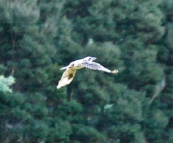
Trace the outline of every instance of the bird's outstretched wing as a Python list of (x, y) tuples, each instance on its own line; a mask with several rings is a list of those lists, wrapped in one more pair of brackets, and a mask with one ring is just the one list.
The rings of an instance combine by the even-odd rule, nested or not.
[(114, 70), (112, 71), (104, 67), (98, 63), (94, 62), (83, 62), (82, 65), (83, 66), (90, 69), (94, 70), (98, 70), (110, 73), (117, 73), (118, 71), (119, 70)]
[(66, 70), (63, 74), (57, 86), (58, 89), (62, 87), (63, 86), (68, 85), (73, 79), (75, 75), (76, 71), (77, 70), (73, 69), (69, 68), (70, 69), (66, 69)]

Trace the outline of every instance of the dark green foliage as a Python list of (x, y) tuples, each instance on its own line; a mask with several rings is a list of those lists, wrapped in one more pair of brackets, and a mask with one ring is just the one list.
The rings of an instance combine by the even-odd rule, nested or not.
[(32, 121), (27, 125), (25, 126), (24, 130), (24, 134), (26, 134), (25, 139), (30, 141), (31, 142), (37, 142), (43, 140), (45, 140), (48, 134), (49, 130), (48, 126), (42, 121)]
[(157, 47), (153, 45), (148, 45), (147, 47), (141, 42), (137, 40), (133, 40), (135, 41), (128, 41), (126, 44), (127, 48), (123, 46), (124, 53), (122, 58), (123, 58), (125, 62), (124, 63), (127, 68), (122, 72), (125, 82), (128, 83), (129, 81), (129, 87), (138, 90), (142, 89), (146, 86), (150, 84), (151, 85), (158, 83), (163, 77), (163, 68), (157, 63)]
[(70, 135), (72, 131), (71, 132), (71, 127), (68, 121), (64, 121), (58, 118), (56, 119), (51, 123), (52, 125), (52, 127), (50, 127), (50, 131), (48, 135), (47, 142), (63, 142), (61, 143), (65, 142), (69, 142), (70, 141), (69, 138)]
[(143, 115), (142, 117), (143, 111), (142, 100), (143, 96), (140, 92), (132, 91), (128, 90), (127, 87), (120, 85), (116, 84), (117, 89), (113, 90), (115, 91), (114, 97), (112, 97), (112, 103), (108, 105), (104, 106), (104, 108), (100, 118), (97, 125), (100, 130), (106, 132), (110, 139), (114, 140), (118, 140), (118, 139), (122, 140), (126, 139), (126, 142), (134, 141), (135, 133), (140, 131), (141, 127), (140, 123), (143, 119)]
[[(41, 142), (50, 143), (164, 143), (173, 143), (173, 125), (173, 71), (173, 44), (172, 40), (173, 34), (173, 4), (172, 0), (92, 0), (32, 0), (34, 1), (27, 0), (23, 1), (19, 0), (0, 0), (0, 142), (5, 143), (15, 143), (19, 142), (30, 143), (37, 143)], [(119, 73), (115, 75), (86, 69), (78, 70), (71, 84), (62, 88), (57, 90), (56, 86), (63, 72), (58, 69), (67, 65), (74, 60), (85, 57), (86, 56), (92, 56), (97, 57), (96, 62), (112, 70), (118, 69)]]
[(93, 128), (79, 125), (73, 125), (73, 129), (72, 140), (77, 140), (83, 143), (88, 143), (86, 142), (94, 143), (98, 143), (102, 142), (104, 143), (106, 141), (106, 137), (102, 134), (98, 132), (98, 131)]

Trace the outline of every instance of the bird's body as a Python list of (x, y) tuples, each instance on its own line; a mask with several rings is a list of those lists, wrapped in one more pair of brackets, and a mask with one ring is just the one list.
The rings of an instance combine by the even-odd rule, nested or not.
[(98, 63), (92, 61), (96, 59), (95, 57), (86, 57), (86, 58), (78, 60), (72, 62), (67, 66), (60, 69), (62, 70), (66, 70), (63, 74), (57, 86), (58, 89), (62, 87), (63, 86), (68, 85), (73, 79), (75, 75), (76, 71), (77, 70), (85, 67), (93, 70), (99, 70), (110, 73), (114, 73), (114, 74), (118, 72), (118, 70), (116, 70), (112, 71), (104, 67)]

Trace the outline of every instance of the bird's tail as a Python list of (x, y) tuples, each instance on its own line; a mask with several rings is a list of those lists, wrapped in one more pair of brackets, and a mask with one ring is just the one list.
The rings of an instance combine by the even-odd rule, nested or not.
[(110, 72), (114, 74), (118, 73), (118, 70), (114, 70), (112, 71)]

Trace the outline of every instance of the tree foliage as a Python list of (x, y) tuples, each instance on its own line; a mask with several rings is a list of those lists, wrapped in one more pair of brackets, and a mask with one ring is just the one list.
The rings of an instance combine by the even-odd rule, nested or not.
[[(9, 143), (19, 142), (32, 143), (37, 143), (41, 142), (50, 143), (137, 143), (172, 143), (173, 127), (173, 113), (172, 115), (173, 92), (172, 88), (173, 82), (173, 55), (173, 45), (172, 41), (173, 31), (173, 9), (172, 0), (93, 0), (89, 1), (85, 0), (35, 0), (31, 1), (27, 0), (23, 1), (19, 0), (0, 0), (0, 126), (0, 142)], [(62, 74), (60, 67), (67, 65), (74, 60), (85, 57), (86, 56), (96, 56), (98, 62), (112, 70), (118, 69), (119, 73), (115, 75), (84, 69), (79, 70), (71, 84), (58, 90), (56, 89), (56, 85)]]

